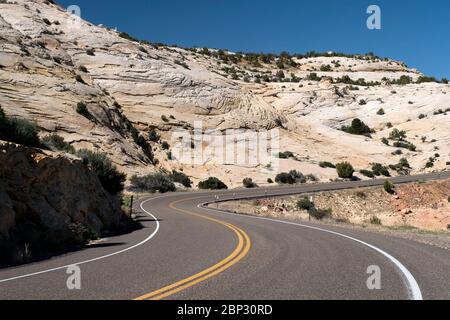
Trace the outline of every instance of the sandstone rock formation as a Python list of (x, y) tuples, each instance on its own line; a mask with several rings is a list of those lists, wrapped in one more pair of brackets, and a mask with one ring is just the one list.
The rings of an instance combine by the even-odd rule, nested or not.
[(34, 255), (60, 250), (66, 250), (74, 245), (81, 244), (87, 238), (100, 236), (106, 231), (119, 230), (123, 223), (123, 214), (121, 210), (119, 201), (105, 191), (96, 175), (91, 171), (78, 159), (70, 159), (65, 155), (42, 151), (2, 142), (0, 146), (0, 246), (1, 250), (0, 265), (6, 261), (21, 262), (26, 260), (26, 251)]
[[(280, 161), (280, 171), (297, 170), (318, 175), (323, 181), (337, 176), (335, 170), (319, 168), (320, 161), (350, 161), (358, 169), (368, 169), (371, 163), (396, 164), (402, 156), (408, 158), (414, 172), (446, 169), (450, 151), (449, 114), (436, 111), (450, 108), (450, 89), (448, 84), (434, 83), (389, 84), (405, 75), (415, 81), (423, 75), (399, 62), (367, 55), (343, 56), (293, 57), (295, 65), (279, 67), (278, 61), (256, 63), (225, 61), (200, 49), (192, 50), (133, 41), (116, 31), (81, 20), (77, 21), (62, 8), (43, 0), (30, 1), (18, 0), (0, 2), (0, 103), (10, 116), (20, 116), (36, 121), (44, 134), (56, 132), (77, 148), (87, 148), (106, 152), (116, 165), (128, 174), (142, 174), (160, 169), (183, 169), (196, 182), (209, 176), (218, 176), (229, 186), (240, 185), (243, 177), (251, 177), (259, 186), (275, 176), (266, 163), (245, 165), (233, 163), (225, 165), (211, 158), (201, 165), (180, 162), (160, 146), (163, 140), (173, 146), (172, 132), (176, 129), (194, 130), (194, 121), (202, 121), (204, 130), (213, 129), (224, 132), (228, 129), (280, 130), (280, 151), (292, 151), (297, 157)], [(390, 134), (391, 126), (407, 132), (408, 140), (417, 146), (416, 153), (404, 149), (402, 155), (392, 153), (398, 149), (379, 142)], [(350, 135), (338, 130), (357, 116), (377, 132), (371, 138)], [(128, 119), (146, 140), (153, 129), (160, 135), (162, 141), (147, 141), (159, 163), (154, 165), (149, 154), (136, 144)], [(372, 86), (351, 85), (335, 80), (345, 76), (353, 80), (361, 79), (380, 83)], [(92, 117), (88, 119), (75, 111), (78, 102), (85, 102)], [(274, 78), (281, 70), (285, 78), (272, 82), (260, 81), (262, 77)], [(441, 154), (432, 168), (425, 168), (427, 161), (437, 153)], [(322, 81), (310, 80), (312, 72)], [(381, 107), (385, 115), (376, 114)]]

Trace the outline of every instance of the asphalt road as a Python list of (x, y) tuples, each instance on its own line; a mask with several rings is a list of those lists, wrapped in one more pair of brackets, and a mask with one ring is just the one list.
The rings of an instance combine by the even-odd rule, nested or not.
[[(133, 233), (111, 238), (84, 250), (23, 266), (0, 270), (0, 299), (223, 299), (227, 300), (248, 299), (450, 299), (450, 251), (412, 241), (374, 233), (343, 228), (231, 214), (206, 208), (202, 204), (215, 201), (217, 195), (220, 201), (236, 198), (272, 196), (380, 185), (384, 180), (365, 181), (334, 183), (265, 189), (236, 190), (213, 192), (176, 193), (142, 199), (138, 204), (139, 219), (145, 227)], [(396, 183), (445, 178), (450, 178), (450, 172), (417, 176), (407, 176), (390, 179)], [(81, 289), (69, 290), (67, 269), (71, 264), (80, 267)], [(381, 273), (381, 289), (369, 290), (366, 283), (370, 275), (366, 272), (370, 266), (377, 266)]]

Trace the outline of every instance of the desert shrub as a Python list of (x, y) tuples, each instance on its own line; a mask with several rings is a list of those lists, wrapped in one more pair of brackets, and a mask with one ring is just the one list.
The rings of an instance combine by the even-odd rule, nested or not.
[(77, 152), (77, 154), (90, 169), (95, 172), (105, 190), (111, 194), (116, 195), (124, 190), (124, 183), (126, 179), (126, 175), (118, 171), (117, 167), (113, 165), (110, 159), (108, 159), (107, 155), (103, 153), (95, 152), (86, 149), (82, 149)]
[(160, 136), (159, 135), (155, 130), (151, 130), (148, 134), (148, 139), (153, 142), (158, 142), (160, 140)]
[(45, 146), (54, 151), (61, 151), (71, 153), (75, 153), (75, 148), (64, 140), (64, 138), (56, 134), (52, 134), (42, 138), (42, 142)]
[(75, 80), (80, 83), (85, 84), (86, 84), (82, 77), (80, 76), (82, 75), (76, 75)]
[(280, 152), (278, 155), (279, 158), (282, 159), (287, 159), (295, 157), (293, 153), (289, 151), (284, 151), (286, 152)]
[(303, 199), (298, 200), (297, 204), (297, 208), (301, 210), (312, 211), (315, 207), (314, 203), (310, 201), (310, 200), (306, 198), (301, 198)]
[(120, 37), (127, 40), (135, 42), (138, 42), (138, 40), (132, 36), (125, 32), (120, 32), (119, 34), (119, 38)]
[(373, 130), (369, 127), (362, 121), (357, 118), (352, 121), (352, 122), (351, 126), (343, 126), (341, 130), (350, 134), (370, 136), (371, 133), (373, 133)]
[(43, 21), (46, 25), (51, 25), (51, 22), (46, 18), (44, 18)]
[(415, 151), (417, 150), (417, 147), (413, 144), (409, 142), (403, 141), (398, 141), (393, 144), (394, 147), (399, 148), (407, 149), (414, 152)]
[(270, 178), (268, 178), (267, 181), (267, 183), (272, 184), (275, 182)]
[(279, 173), (275, 178), (275, 182), (279, 183), (280, 184), (293, 184), (295, 183), (295, 179), (288, 173)]
[(320, 71), (323, 72), (328, 72), (332, 71), (332, 67), (329, 65), (323, 65), (320, 67)]
[(390, 175), (389, 171), (386, 167), (379, 163), (374, 163), (372, 166), (372, 171), (375, 176), (379, 176), (384, 175), (382, 176), (390, 177)]
[(336, 167), (333, 163), (329, 162), (325, 162), (327, 161), (324, 162), (320, 162), (319, 165), (321, 168), (330, 168), (335, 169)]
[(385, 112), (383, 108), (380, 108), (377, 113), (377, 115), (385, 115)]
[(366, 105), (367, 103), (367, 101), (363, 99), (362, 98), (359, 102), (359, 105)]
[(162, 149), (165, 150), (169, 150), (170, 148), (170, 146), (168, 142), (167, 141), (163, 141), (161, 144)]
[(380, 219), (378, 217), (374, 216), (370, 219), (370, 223), (374, 225), (380, 225), (382, 224)]
[(320, 209), (310, 210), (310, 214), (316, 219), (319, 220), (323, 220), (324, 218), (331, 217), (332, 215), (332, 209), (330, 208), (326, 209)]
[(253, 188), (257, 187), (256, 183), (254, 182), (253, 182), (252, 178), (247, 178), (243, 179), (243, 186), (246, 188)]
[(290, 172), (286, 173), (281, 173), (276, 176), (275, 181), (276, 182), (280, 184), (287, 184), (304, 183), (308, 180), (307, 179), (302, 173), (295, 170), (291, 170)]
[(398, 165), (402, 167), (403, 168), (411, 168), (411, 167), (407, 159), (405, 158), (401, 158)]
[(394, 193), (394, 189), (395, 187), (393, 183), (391, 181), (387, 180), (384, 183), (383, 187), (386, 192), (390, 194), (393, 194)]
[(168, 120), (167, 116), (163, 115), (162, 114), (161, 119), (162, 121), (167, 123), (168, 121), (169, 123), (169, 118)]
[(418, 119), (422, 119), (426, 118), (426, 115), (424, 114), (420, 114), (418, 117)]
[(79, 66), (78, 70), (85, 73), (88, 73), (88, 71), (86, 67), (84, 66)]
[(95, 56), (95, 50), (91, 48), (86, 50), (86, 54), (90, 56)]
[(41, 145), (36, 124), (24, 119), (14, 118), (7, 118), (3, 110), (0, 106), (0, 139), (27, 146), (32, 147), (40, 147)]
[(382, 143), (386, 145), (389, 145), (389, 140), (387, 138), (383, 137), (381, 140)]
[(350, 179), (352, 178), (355, 171), (353, 167), (350, 163), (346, 162), (344, 162), (336, 165), (336, 169), (339, 177), (345, 179)]
[(393, 140), (402, 141), (407, 138), (406, 131), (402, 130), (395, 129), (390, 133), (389, 138), (389, 139)]
[(416, 84), (417, 83), (420, 84), (420, 83), (437, 82), (438, 82), (436, 78), (432, 77), (424, 76), (420, 76), (417, 80)]
[(138, 190), (148, 192), (159, 192), (163, 193), (176, 191), (175, 185), (168, 175), (159, 171), (158, 173), (154, 173), (144, 176), (140, 177), (136, 176), (132, 176), (130, 182), (132, 188)]
[(174, 182), (181, 183), (184, 187), (189, 188), (193, 187), (192, 186), (192, 182), (188, 176), (185, 173), (174, 170), (173, 170), (171, 174), (170, 175), (170, 179)]
[(306, 182), (306, 179), (304, 175), (300, 172), (296, 170), (292, 170), (288, 173), (296, 180), (294, 181), (302, 183)]
[(154, 155), (153, 155), (151, 147), (145, 139), (139, 132), (135, 127), (130, 124), (129, 129), (134, 142), (139, 146), (148, 158), (152, 161), (154, 161)]
[(450, 201), (450, 195), (447, 200), (448, 200), (449, 203)]
[(374, 178), (375, 176), (375, 175), (372, 171), (368, 170), (360, 170), (359, 172), (366, 177), (370, 178)]
[(201, 181), (198, 185), (199, 189), (219, 190), (228, 189), (227, 185), (224, 183), (219, 179), (215, 177), (211, 177), (204, 181)]
[(87, 107), (85, 103), (81, 102), (79, 102), (76, 107), (76, 112), (81, 115), (87, 118), (90, 118), (90, 112), (89, 112)]

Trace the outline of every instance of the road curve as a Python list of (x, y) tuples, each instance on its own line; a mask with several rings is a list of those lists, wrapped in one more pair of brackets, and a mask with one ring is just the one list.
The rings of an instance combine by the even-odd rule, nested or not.
[[(28, 265), (0, 270), (0, 299), (228, 299), (450, 299), (450, 251), (407, 240), (374, 233), (343, 228), (231, 214), (206, 208), (201, 205), (215, 200), (216, 195), (222, 201), (241, 198), (253, 198), (381, 185), (385, 180), (331, 183), (266, 189), (236, 190), (214, 192), (175, 193), (145, 199), (139, 203), (139, 219), (145, 228), (132, 233), (108, 239), (87, 249)], [(67, 289), (67, 266), (77, 264), (81, 271), (81, 290)], [(398, 184), (415, 181), (450, 178), (450, 172), (415, 176), (405, 176), (389, 179)], [(381, 290), (368, 290), (367, 283), (369, 266), (378, 266), (381, 271)]]

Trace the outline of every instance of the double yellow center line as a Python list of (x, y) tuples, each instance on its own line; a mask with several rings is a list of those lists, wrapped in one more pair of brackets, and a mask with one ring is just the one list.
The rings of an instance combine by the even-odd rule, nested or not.
[(200, 218), (208, 220), (222, 225), (232, 230), (237, 237), (238, 243), (236, 247), (230, 255), (221, 261), (214, 265), (194, 275), (167, 286), (160, 289), (141, 296), (134, 300), (158, 300), (163, 299), (184, 290), (219, 274), (226, 270), (240, 261), (248, 254), (251, 246), (251, 242), (249, 236), (241, 229), (230, 223), (217, 219), (199, 214), (186, 210), (178, 208), (175, 205), (180, 202), (196, 199), (195, 197), (190, 199), (184, 199), (173, 202), (169, 205), (171, 209)]

